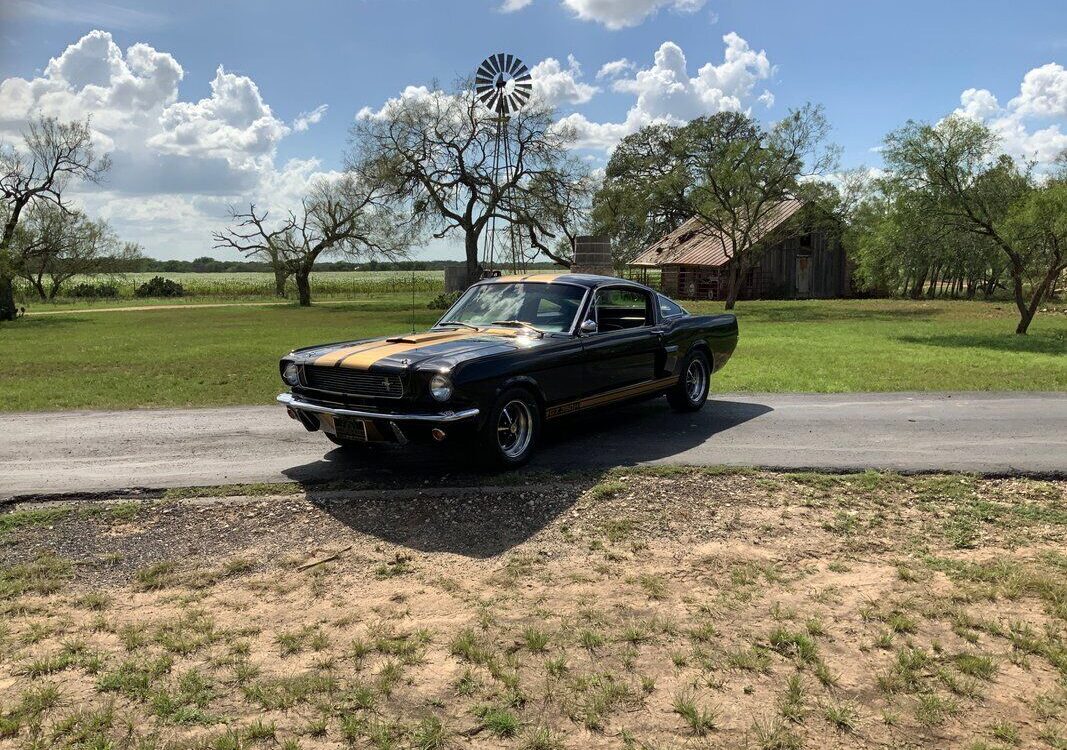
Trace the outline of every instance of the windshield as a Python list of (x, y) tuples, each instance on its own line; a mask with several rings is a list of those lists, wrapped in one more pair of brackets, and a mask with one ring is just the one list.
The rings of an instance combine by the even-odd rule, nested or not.
[(465, 324), (469, 326), (489, 326), (503, 322), (515, 323), (520, 321), (542, 331), (551, 332), (565, 332), (571, 329), (582, 300), (585, 289), (568, 284), (525, 283), (524, 282), (483, 284), (471, 287), (439, 322), (439, 327), (448, 324)]

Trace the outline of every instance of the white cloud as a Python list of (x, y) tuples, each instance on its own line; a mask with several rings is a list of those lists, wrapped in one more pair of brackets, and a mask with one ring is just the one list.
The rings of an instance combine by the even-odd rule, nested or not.
[(961, 95), (961, 108), (956, 112), (973, 119), (984, 119), (999, 111), (999, 104), (996, 98), (989, 90), (971, 88), (964, 91)]
[(1008, 105), (1021, 115), (1047, 117), (1067, 117), (1067, 70), (1059, 64), (1050, 63), (1029, 71), (1025, 75), (1018, 95)]
[(276, 143), (291, 131), (273, 112), (263, 100), (257, 86), (250, 78), (226, 72), (220, 65), (211, 84), (211, 95), (196, 102), (177, 102), (165, 108), (160, 117), (162, 131), (148, 139), (148, 144), (160, 152), (189, 156), (215, 156), (225, 158), (233, 167), (242, 168), (265, 158), (272, 160)]
[(706, 0), (563, 0), (563, 4), (581, 20), (597, 22), (613, 30), (636, 26), (651, 15), (664, 8), (687, 13), (695, 12), (704, 6)]
[(598, 92), (597, 87), (583, 83), (579, 80), (582, 74), (580, 65), (573, 55), (568, 55), (568, 65), (565, 69), (557, 59), (550, 57), (536, 64), (531, 70), (534, 95), (553, 107), (565, 104), (575, 105), (587, 102)]
[(322, 120), (328, 109), (328, 104), (322, 104), (310, 112), (302, 112), (298, 117), (293, 120), (292, 127), (293, 131), (298, 132), (304, 132), (308, 130), (311, 125), (316, 124)]
[[(953, 113), (985, 123), (999, 136), (1006, 151), (1017, 158), (1048, 165), (1067, 149), (1067, 133), (1063, 129), (1067, 124), (1067, 70), (1058, 64), (1050, 63), (1028, 71), (1021, 82), (1020, 93), (1002, 107), (996, 96), (987, 89), (970, 88), (961, 93), (961, 105)], [(1032, 125), (1034, 119), (1059, 121), (1039, 127)]]
[(178, 87), (185, 71), (174, 57), (140, 42), (122, 51), (107, 32), (96, 30), (85, 35), (48, 62), (39, 78), (0, 80), (0, 138), (19, 144), (19, 134), (30, 118), (41, 114), (69, 121), (90, 118), (97, 146), (111, 154), (113, 165), (102, 186), (77, 186), (70, 194), (92, 214), (110, 218), (121, 237), (142, 243), (150, 252), (162, 257), (193, 257), (210, 253), (210, 231), (226, 225), (226, 206), (254, 200), (263, 208), (292, 206), (309, 183), (324, 175), (317, 160), (295, 160), (276, 167), (276, 146), (284, 136), (322, 119), (326, 105), (297, 117), (291, 128), (276, 116), (251, 78), (217, 69), (209, 96), (195, 102), (180, 101)]
[(362, 107), (356, 115), (356, 119), (363, 120), (380, 120), (384, 118), (398, 106), (407, 101), (412, 100), (417, 101), (431, 99), (432, 93), (428, 87), (422, 85), (418, 86), (409, 85), (402, 91), (400, 95), (389, 99), (377, 110), (369, 106)]
[[(675, 42), (664, 42), (655, 53), (653, 66), (637, 71), (633, 77), (616, 80), (612, 85), (615, 91), (634, 95), (635, 99), (623, 122), (595, 123), (578, 112), (562, 119), (562, 124), (574, 128), (581, 147), (610, 149), (622, 138), (649, 124), (658, 122), (683, 123), (697, 117), (723, 111), (744, 109), (751, 100), (756, 83), (772, 78), (774, 70), (765, 52), (753, 50), (743, 38), (732, 32), (722, 37), (725, 46), (724, 61), (718, 65), (707, 63), (698, 69), (695, 76), (689, 76), (686, 55)], [(767, 106), (773, 105), (773, 96), (765, 91), (758, 99)]]
[(622, 58), (616, 60), (610, 61), (602, 65), (596, 75), (596, 79), (611, 78), (615, 78), (636, 69), (636, 64), (626, 58)]
[(526, 7), (531, 4), (532, 0), (505, 0), (499, 8), (501, 12), (509, 13), (518, 11)]
[(173, 57), (143, 44), (131, 45), (124, 54), (107, 32), (92, 31), (49, 62), (42, 77), (30, 80), (14, 77), (0, 82), (0, 134), (24, 122), (35, 111), (66, 119), (82, 119), (92, 114), (94, 127), (101, 131), (114, 130), (140, 126), (163, 106), (175, 101), (184, 71)]

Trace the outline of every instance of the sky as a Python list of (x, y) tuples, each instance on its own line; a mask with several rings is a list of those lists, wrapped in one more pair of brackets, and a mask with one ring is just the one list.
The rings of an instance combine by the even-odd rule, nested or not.
[[(0, 5), (0, 140), (17, 147), (28, 118), (43, 114), (68, 120), (89, 117), (97, 141), (114, 162), (104, 184), (71, 191), (88, 214), (107, 218), (122, 238), (139, 243), (156, 258), (239, 257), (211, 247), (211, 231), (226, 227), (228, 206), (254, 202), (277, 213), (296, 202), (309, 185), (340, 170), (349, 129), (356, 119), (378, 110), (391, 98), (418, 95), (420, 87), (446, 86), (473, 72), (484, 57), (499, 51), (515, 53), (532, 68), (536, 95), (548, 100), (579, 136), (580, 153), (595, 167), (604, 165), (618, 139), (652, 122), (678, 123), (726, 109), (746, 111), (769, 125), (806, 101), (823, 105), (842, 153), (841, 168), (880, 167), (879, 147), (885, 134), (910, 119), (934, 121), (954, 112), (985, 121), (1001, 136), (1006, 149), (1018, 157), (1048, 164), (1067, 147), (1067, 4), (1062, 0), (922, 0), (772, 0), (374, 0), (271, 2), (267, 0), (166, 3), (86, 0), (1, 0)], [(461, 245), (445, 240), (412, 250), (415, 258), (460, 258)]]

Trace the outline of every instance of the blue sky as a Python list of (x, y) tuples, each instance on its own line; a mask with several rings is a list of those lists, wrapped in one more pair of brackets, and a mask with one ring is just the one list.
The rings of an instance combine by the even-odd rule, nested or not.
[[(842, 167), (880, 164), (875, 150), (885, 133), (910, 118), (935, 120), (960, 107), (995, 126), (1018, 155), (1044, 158), (1067, 143), (1067, 75), (1059, 64), (1067, 54), (1067, 4), (1052, 0), (1011, 2), (746, 2), (742, 0), (459, 0), (362, 0), (330, 3), (196, 2), (173, 4), (4, 0), (0, 14), (0, 136), (17, 143), (17, 132), (31, 111), (76, 116), (88, 114), (117, 159), (106, 186), (78, 193), (87, 209), (108, 216), (120, 233), (140, 242), (155, 256), (188, 258), (210, 253), (209, 232), (224, 220), (226, 204), (256, 198), (285, 205), (312, 179), (339, 167), (348, 129), (360, 108), (376, 109), (409, 86), (445, 82), (472, 71), (487, 53), (514, 51), (532, 67), (540, 63), (544, 91), (586, 136), (587, 155), (602, 162), (616, 138), (649, 119), (676, 121), (724, 107), (740, 107), (769, 122), (807, 101), (823, 104), (843, 152)], [(423, 257), (456, 256), (456, 248), (441, 242), (417, 252)], [(50, 69), (49, 62), (94, 30), (99, 34)], [(677, 96), (661, 97), (663, 76), (682, 84)], [(136, 102), (118, 94), (131, 75), (139, 88)], [(296, 118), (318, 108), (322, 116), (302, 128)], [(611, 75), (597, 76), (603, 64), (624, 59)], [(729, 50), (736, 64), (723, 64)]]

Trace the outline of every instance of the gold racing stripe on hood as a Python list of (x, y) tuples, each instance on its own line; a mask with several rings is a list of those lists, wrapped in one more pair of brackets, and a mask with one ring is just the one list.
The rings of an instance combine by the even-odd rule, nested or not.
[(386, 341), (382, 340), (367, 342), (353, 346), (341, 347), (325, 354), (315, 359), (313, 364), (317, 366), (329, 366), (336, 365), (346, 357), (356, 353), (370, 349), (380, 348), (388, 345)]
[(542, 273), (540, 274), (512, 275), (497, 277), (489, 280), (499, 283), (512, 283), (524, 281), (538, 283), (551, 283), (564, 274), (556, 273)]
[(338, 365), (345, 368), (366, 369), (383, 359), (401, 354), (429, 345), (463, 340), (480, 335), (491, 335), (507, 337), (515, 337), (518, 333), (513, 329), (486, 329), (478, 331), (466, 330), (439, 332), (400, 336), (340, 349), (322, 356), (315, 360), (314, 364), (320, 366)]

